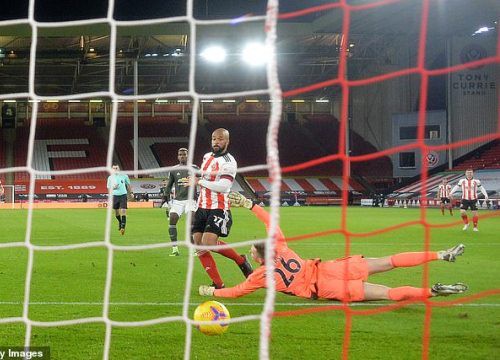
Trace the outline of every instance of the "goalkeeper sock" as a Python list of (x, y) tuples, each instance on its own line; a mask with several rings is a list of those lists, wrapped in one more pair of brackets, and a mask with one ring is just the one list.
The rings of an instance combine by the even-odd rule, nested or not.
[(207, 251), (203, 253), (198, 253), (198, 257), (202, 265), (209, 276), (215, 285), (219, 288), (223, 286), (223, 282), (218, 271), (215, 261), (209, 251)]
[(404, 287), (391, 288), (388, 292), (389, 299), (394, 301), (411, 300), (416, 299), (427, 298), (432, 296), (431, 289), (418, 288), (407, 286), (402, 286)]
[(391, 256), (391, 262), (394, 267), (410, 267), (420, 265), (429, 261), (438, 260), (438, 252), (429, 251), (431, 252), (409, 252), (397, 254)]
[(123, 229), (125, 228), (126, 224), (126, 215), (122, 215), (121, 220), (121, 225)]
[[(228, 249), (223, 249), (213, 250), (216, 252), (234, 261), (235, 262), (239, 265), (243, 264), (245, 262), (245, 258), (237, 253), (236, 251), (230, 248), (226, 248)], [(218, 240), (217, 245), (228, 245), (224, 241)]]
[(121, 226), (121, 216), (119, 215), (117, 215), (115, 216)]
[(169, 225), (169, 233), (170, 239), (172, 242), (176, 242), (177, 240), (177, 230), (176, 225)]

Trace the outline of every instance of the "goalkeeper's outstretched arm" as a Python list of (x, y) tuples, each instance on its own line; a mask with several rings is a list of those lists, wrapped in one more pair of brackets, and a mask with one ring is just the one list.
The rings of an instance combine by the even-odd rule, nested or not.
[(266, 284), (265, 279), (265, 268), (261, 267), (259, 270), (255, 271), (243, 282), (233, 287), (229, 288), (215, 289), (215, 287), (203, 285), (199, 287), (199, 294), (203, 296), (211, 296), (229, 298), (236, 298), (244, 296), (254, 292), (259, 289), (264, 288)]

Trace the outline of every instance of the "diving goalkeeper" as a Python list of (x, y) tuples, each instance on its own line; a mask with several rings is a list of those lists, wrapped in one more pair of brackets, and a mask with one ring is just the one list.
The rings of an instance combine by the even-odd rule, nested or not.
[[(430, 261), (439, 260), (454, 262), (458, 256), (463, 254), (465, 246), (461, 244), (445, 251), (414, 252), (402, 253), (380, 258), (366, 258), (360, 254), (334, 260), (322, 261), (318, 259), (311, 259), (305, 260), (288, 247), (282, 231), (278, 228), (276, 233), (275, 254), (274, 260), (275, 266), (274, 274), (277, 291), (287, 294), (312, 299), (326, 299), (353, 302), (357, 301), (386, 300), (400, 301), (463, 293), (468, 287), (460, 282), (449, 286), (438, 283), (429, 288), (419, 288), (407, 286), (392, 288), (382, 285), (367, 282), (369, 275), (387, 271), (400, 267), (410, 267), (420, 265)], [(203, 285), (199, 287), (199, 295), (234, 298), (246, 295), (266, 286), (265, 244), (254, 244), (251, 249), (251, 254), (255, 262), (261, 265), (243, 282), (231, 288), (215, 289), (215, 287)], [(240, 194), (232, 192), (229, 196), (232, 206), (239, 207), (244, 207), (252, 211), (266, 226), (269, 231), (270, 218), (268, 213), (262, 208)]]

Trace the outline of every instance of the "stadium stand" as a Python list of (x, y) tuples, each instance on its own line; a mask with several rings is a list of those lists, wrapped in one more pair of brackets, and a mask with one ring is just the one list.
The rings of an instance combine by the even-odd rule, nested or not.
[[(95, 127), (86, 125), (85, 119), (70, 119), (43, 118), (38, 120), (36, 140), (46, 140), (46, 144), (39, 142), (41, 151), (52, 152), (50, 158), (36, 150), (34, 161), (35, 168), (41, 170), (60, 170), (105, 165), (107, 146), (105, 138), (109, 132), (108, 128), (101, 134)], [(266, 163), (266, 138), (268, 122), (268, 114), (207, 114), (198, 127), (194, 159), (195, 163), (199, 162), (205, 152), (209, 151), (210, 135), (213, 130), (220, 127), (226, 128), (230, 131), (232, 140), (230, 150), (237, 160), (239, 168)], [(332, 115), (306, 115), (298, 121), (283, 121), (280, 126), (279, 141), (279, 149), (284, 167), (301, 163), (337, 152), (338, 134), (338, 121)], [(182, 121), (182, 117), (179, 115), (163, 116), (139, 116), (139, 169), (153, 168), (170, 166), (177, 163), (176, 152), (179, 147), (187, 147), (190, 130), (190, 125)], [(315, 166), (304, 170), (286, 173), (282, 188), (284, 192), (289, 191), (297, 191), (310, 194), (320, 194), (325, 191), (338, 192), (341, 185), (342, 162), (336, 161)], [(120, 116), (117, 121), (115, 145), (115, 155), (124, 170), (133, 170), (133, 116)], [(392, 172), (392, 166), (389, 158), (385, 157), (365, 163), (352, 163), (351, 167), (354, 177), (350, 179), (351, 190), (367, 192), (364, 182), (356, 181), (356, 175), (364, 176), (368, 183), (382, 179)], [(27, 146), (29, 135), (29, 124), (16, 129), (15, 166), (26, 166)], [(375, 152), (377, 150), (357, 134), (351, 131), (353, 155), (357, 155)], [(252, 182), (251, 186), (257, 192), (267, 192), (266, 182), (262, 179), (263, 183)], [(86, 179), (106, 177), (106, 173), (92, 173), (79, 176)], [(267, 176), (267, 172), (263, 170), (242, 174), (246, 176)], [(29, 173), (16, 173), (16, 180), (29, 180)], [(74, 176), (59, 176), (54, 178), (74, 178)], [(165, 173), (156, 173), (161, 177)]]
[[(208, 122), (206, 126), (208, 133), (210, 133), (217, 128), (222, 127), (228, 129), (231, 135), (230, 151), (238, 162), (238, 166), (243, 167), (266, 163), (266, 138), (268, 122), (268, 115), (207, 115), (206, 118)], [(252, 175), (263, 176), (267, 175), (267, 171), (251, 172)]]
[[(85, 125), (83, 121), (60, 119), (45, 118), (37, 120), (37, 131), (35, 135), (35, 145), (33, 161), (33, 167), (37, 170), (63, 170), (101, 166), (105, 166), (107, 146), (105, 142), (99, 135), (94, 127)], [(16, 166), (25, 166), (27, 157), (29, 132), (31, 128), (27, 125), (16, 129), (15, 162)], [(106, 172), (81, 173), (77, 177), (81, 179), (95, 179), (107, 176)], [(29, 180), (29, 173), (16, 173), (16, 180)], [(61, 179), (75, 178), (74, 174), (63, 176), (52, 176), (52, 178)], [(50, 176), (43, 176), (43, 178), (50, 178)]]
[[(500, 141), (497, 140), (487, 144), (479, 150), (475, 150), (465, 156), (452, 170), (439, 173), (429, 177), (427, 184), (428, 196), (432, 197), (436, 195), (437, 189), (443, 178), (446, 178), (451, 185), (457, 183), (459, 179), (463, 177), (466, 169), (472, 168), (475, 172), (475, 176), (481, 179), (481, 175), (492, 173), (496, 174), (500, 168)], [(393, 191), (393, 196), (401, 198), (409, 198), (418, 197), (422, 186), (422, 181), (419, 179), (399, 189)], [(485, 187), (490, 190), (490, 195), (494, 196), (498, 196), (497, 191), (494, 191), (495, 187), (490, 188), (487, 186)]]
[[(284, 192), (301, 192), (301, 193), (321, 195), (323, 193), (333, 193), (340, 194), (342, 183), (342, 177), (293, 177), (291, 178), (283, 178), (281, 185), (281, 190)], [(265, 178), (252, 177), (245, 179), (251, 187), (253, 191), (259, 194), (263, 194), (270, 191), (270, 182)], [(356, 180), (350, 178), (349, 185), (349, 190), (361, 191), (365, 190), (363, 186), (359, 184)]]
[[(311, 132), (328, 154), (330, 154), (338, 152), (339, 122), (333, 115), (304, 115), (305, 122), (303, 127)], [(351, 171), (356, 175), (365, 177), (368, 182), (376, 182), (382, 179), (392, 178), (392, 163), (389, 157), (383, 157), (367, 162), (355, 162), (351, 163)], [(349, 135), (350, 139), (351, 156), (355, 156), (373, 153), (377, 152), (377, 149), (354, 131), (350, 130)], [(334, 170), (333, 174), (338, 175), (342, 174), (342, 166), (340, 162), (336, 162), (334, 166)], [(326, 137), (325, 134), (331, 134)]]
[(454, 166), (453, 170), (466, 170), (467, 168), (471, 168), (476, 170), (481, 169), (496, 169), (500, 168), (500, 141), (494, 141), (485, 146), (482, 151), (473, 151), (471, 155), (466, 157), (466, 159), (455, 166)]
[[(190, 130), (190, 124), (182, 123), (180, 116), (163, 116), (159, 117), (139, 117), (139, 135), (141, 139), (139, 146), (139, 169), (153, 168), (171, 166), (177, 164), (177, 150), (181, 147), (188, 147), (188, 142)], [(115, 145), (115, 152), (125, 170), (132, 170), (134, 166), (133, 161), (133, 117), (120, 117), (117, 123)], [(199, 135), (196, 142), (195, 161), (201, 158), (203, 154), (207, 149), (208, 140)], [(166, 175), (162, 172), (161, 176)]]
[[(30, 130), (28, 125), (25, 127), (20, 127), (16, 129), (16, 145), (14, 149), (14, 163), (16, 167), (21, 167), (26, 166), (27, 160), (28, 144), (29, 134)], [(25, 172), (16, 172), (15, 177), (15, 181), (22, 180), (29, 180), (29, 173)]]

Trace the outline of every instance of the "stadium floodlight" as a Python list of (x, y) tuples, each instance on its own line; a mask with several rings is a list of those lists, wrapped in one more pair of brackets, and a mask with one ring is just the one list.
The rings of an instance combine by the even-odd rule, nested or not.
[(473, 36), (476, 35), (488, 32), (491, 30), (494, 30), (494, 27), (490, 27), (485, 26), (481, 27), (473, 33)]
[(213, 46), (208, 47), (201, 52), (200, 55), (205, 61), (212, 63), (222, 63), (225, 61), (227, 54), (226, 50), (223, 47), (215, 45)]
[(267, 48), (264, 44), (258, 43), (248, 43), (244, 48), (242, 53), (242, 57), (243, 61), (252, 66), (261, 66), (266, 64), (269, 58), (270, 52), (271, 50)]
[(174, 50), (171, 55), (173, 57), (179, 57), (184, 55), (182, 51), (182, 49), (178, 48)]

